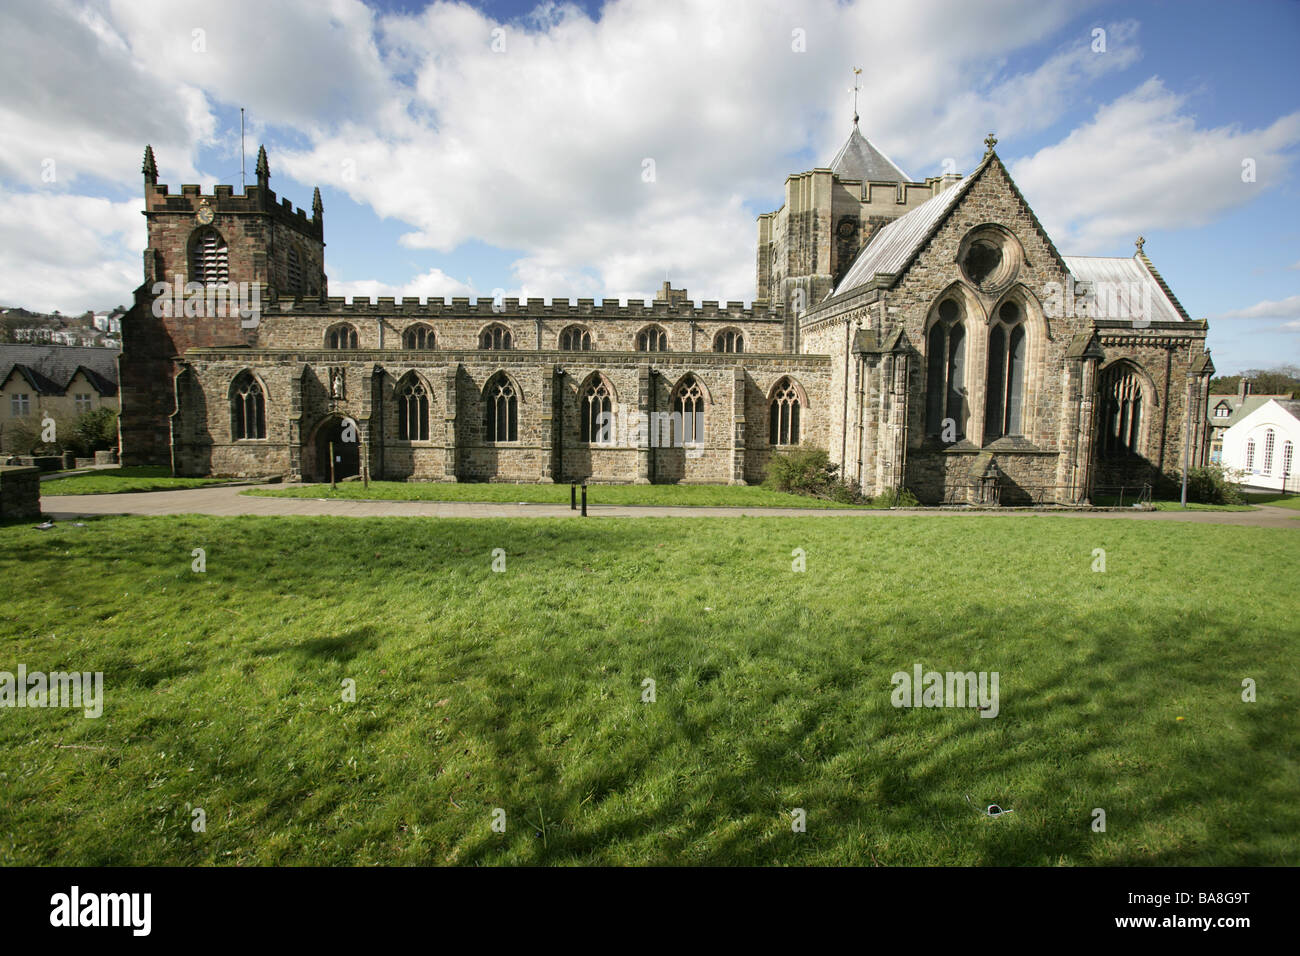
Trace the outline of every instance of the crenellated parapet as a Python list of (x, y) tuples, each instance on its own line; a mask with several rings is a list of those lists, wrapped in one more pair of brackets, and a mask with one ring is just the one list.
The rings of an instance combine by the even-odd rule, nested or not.
[(394, 297), (380, 297), (376, 299), (354, 299), (342, 297), (304, 298), (281, 296), (278, 301), (264, 310), (267, 316), (282, 314), (455, 317), (460, 315), (490, 317), (572, 316), (594, 319), (663, 318), (680, 320), (729, 318), (737, 321), (752, 320), (783, 321), (783, 306), (759, 299), (747, 307), (743, 301), (704, 300), (700, 303), (638, 299), (608, 300), (553, 298), (505, 299), (456, 297), (449, 299), (398, 299)]

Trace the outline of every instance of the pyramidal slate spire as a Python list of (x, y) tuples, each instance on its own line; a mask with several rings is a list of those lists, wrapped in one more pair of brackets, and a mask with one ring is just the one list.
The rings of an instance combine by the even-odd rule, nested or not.
[(885, 182), (912, 182), (911, 178), (861, 133), (856, 119), (848, 139), (832, 161), (829, 168), (842, 180), (855, 180)]

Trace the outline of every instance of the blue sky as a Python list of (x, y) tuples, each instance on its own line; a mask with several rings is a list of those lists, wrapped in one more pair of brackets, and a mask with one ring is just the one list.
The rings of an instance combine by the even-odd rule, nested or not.
[[(623, 0), (610, 4), (444, 3), (280, 0), (273, 2), (54, 1), (0, 12), (0, 119), (11, 133), (0, 144), (0, 304), (74, 311), (126, 302), (141, 273), (140, 152), (152, 141), (163, 182), (239, 183), (239, 106), (248, 109), (248, 174), (259, 141), (267, 144), (276, 193), (306, 207), (319, 184), (326, 209), (327, 270), (332, 294), (648, 297), (665, 278), (697, 298), (753, 299), (754, 216), (781, 205), (784, 175), (827, 163), (851, 127), (851, 68), (863, 66), (862, 131), (915, 178), (974, 166), (990, 128), (999, 134), (998, 151), (1063, 254), (1130, 255), (1136, 234), (1192, 316), (1211, 320), (1210, 344), (1220, 373), (1300, 361), (1300, 188), (1294, 182), (1300, 143), (1300, 4), (1262, 1), (1243, 6), (1188, 2), (791, 3), (774, 0)], [(1246, 159), (1255, 160), (1255, 182), (1241, 181)], [(1094, 28), (1106, 30), (1106, 50), (1094, 50)], [(656, 163), (653, 183), (641, 176), (646, 158)]]

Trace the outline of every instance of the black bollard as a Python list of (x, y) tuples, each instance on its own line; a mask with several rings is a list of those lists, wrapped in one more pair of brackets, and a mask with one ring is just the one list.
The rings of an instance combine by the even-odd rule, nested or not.
[(571, 510), (577, 510), (577, 502), (576, 498), (577, 494), (577, 483), (571, 483)]
[(585, 483), (582, 485), (581, 504), (581, 516), (587, 516), (587, 487)]

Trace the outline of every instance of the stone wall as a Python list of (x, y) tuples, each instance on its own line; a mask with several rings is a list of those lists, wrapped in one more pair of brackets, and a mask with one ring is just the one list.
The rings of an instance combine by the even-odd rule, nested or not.
[(7, 520), (36, 517), (40, 515), (40, 469), (33, 467), (11, 466), (0, 466), (0, 520)]
[[(373, 478), (436, 480), (667, 482), (760, 482), (773, 449), (769, 445), (769, 402), (776, 384), (788, 375), (806, 399), (801, 411), (801, 444), (824, 447), (829, 432), (828, 361), (823, 356), (722, 356), (711, 353), (529, 353), (518, 352), (388, 353), (366, 350), (290, 353), (194, 350), (177, 382), (178, 410), (170, 422), (178, 474), (247, 476), (276, 474), (313, 480), (326, 477), (317, 452), (320, 430), (345, 417), (356, 422)], [(651, 415), (672, 413), (674, 392), (686, 376), (693, 376), (704, 394), (704, 437), (697, 447), (664, 447), (667, 438), (650, 440)], [(243, 371), (251, 371), (265, 394), (267, 433), (264, 439), (233, 440), (230, 406), (232, 384)], [(507, 375), (518, 397), (518, 441), (487, 442), (484, 389), (499, 372)], [(601, 376), (612, 391), (613, 442), (607, 445), (581, 441), (582, 402), (587, 383)], [(399, 439), (398, 386), (413, 375), (428, 395), (428, 439)], [(336, 396), (329, 383), (340, 381)]]

